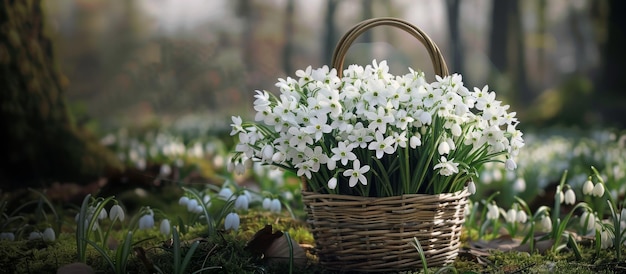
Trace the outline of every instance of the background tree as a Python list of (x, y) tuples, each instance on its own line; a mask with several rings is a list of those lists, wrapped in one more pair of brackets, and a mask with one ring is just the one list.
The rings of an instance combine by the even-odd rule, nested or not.
[(84, 183), (99, 176), (108, 168), (118, 168), (119, 164), (116, 157), (99, 143), (97, 139), (84, 130), (76, 126), (68, 110), (64, 95), (64, 90), (68, 83), (58, 70), (51, 40), (45, 34), (45, 20), (41, 0), (26, 1), (9, 0), (0, 6), (0, 72), (0, 120), (4, 129), (2, 147), (3, 155), (0, 159), (0, 187), (6, 188), (46, 184), (53, 181), (76, 181)]

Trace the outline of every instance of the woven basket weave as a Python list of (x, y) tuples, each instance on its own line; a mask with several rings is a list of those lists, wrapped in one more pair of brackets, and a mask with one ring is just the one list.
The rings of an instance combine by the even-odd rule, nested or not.
[[(306, 191), (306, 181), (302, 193), (308, 216), (307, 221), (311, 227), (315, 240), (320, 264), (332, 270), (371, 272), (411, 270), (422, 266), (419, 254), (411, 244), (415, 236), (422, 246), (428, 266), (446, 265), (453, 262), (457, 256), (460, 243), (460, 236), (469, 194), (466, 189), (458, 192), (435, 195), (413, 194), (391, 197), (366, 197), (315, 193)], [(431, 39), (417, 27), (405, 21), (395, 18), (375, 18), (358, 23), (344, 35), (338, 44), (333, 55), (332, 66), (336, 68), (340, 78), (345, 56), (350, 46), (359, 35), (371, 28), (382, 25), (397, 27), (411, 34), (425, 46), (429, 54), (436, 73), (441, 76), (448, 76), (448, 70), (441, 52)]]

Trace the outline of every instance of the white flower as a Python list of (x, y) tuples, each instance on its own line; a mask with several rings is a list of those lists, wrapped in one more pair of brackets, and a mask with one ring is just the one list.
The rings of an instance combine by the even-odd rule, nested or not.
[(515, 223), (517, 220), (517, 215), (518, 211), (516, 209), (512, 208), (508, 210), (506, 215), (505, 218), (508, 223)]
[(15, 240), (15, 236), (14, 233), (10, 232), (3, 232), (1, 233), (0, 234), (0, 240), (4, 240), (13, 241)]
[(596, 225), (596, 222), (595, 215), (586, 211), (584, 211), (581, 215), (580, 220), (580, 224), (583, 229), (585, 229), (585, 232), (589, 232), (594, 233)]
[(375, 140), (370, 143), (368, 147), (368, 149), (377, 151), (376, 152), (376, 158), (381, 159), (385, 153), (387, 154), (391, 154), (395, 152), (394, 144), (394, 140), (392, 136), (388, 136), (385, 138), (382, 133), (383, 132), (377, 131), (376, 130), (375, 136)]
[(154, 215), (152, 211), (153, 210), (148, 209), (148, 214), (146, 214), (141, 217), (140, 218), (138, 222), (138, 228), (143, 230), (147, 230), (152, 228), (153, 226), (154, 228)]
[(440, 142), (438, 147), (438, 151), (440, 155), (447, 155), (450, 151), (450, 147), (448, 143), (449, 142), (444, 141), (442, 142)]
[(262, 207), (267, 210), (271, 209), (270, 208), (271, 203), (271, 199), (266, 197), (266, 198), (263, 199), (262, 203)]
[(518, 193), (526, 190), (526, 182), (524, 178), (520, 177), (518, 177), (514, 182), (513, 186), (513, 190)]
[(486, 217), (489, 219), (493, 220), (497, 220), (499, 217), (500, 213), (499, 208), (496, 204), (492, 203), (487, 205), (488, 209), (488, 211)]
[(561, 189), (560, 186), (557, 186), (557, 189), (555, 193), (555, 201), (559, 201), (559, 202), (561, 205), (564, 201), (564, 194)]
[(606, 249), (612, 247), (613, 247), (613, 240), (614, 236), (608, 229), (602, 228), (601, 233), (600, 231), (601, 241), (601, 249)]
[(34, 231), (29, 234), (28, 240), (35, 240), (42, 239), (43, 236), (41, 232), (35, 231)]
[(348, 161), (353, 161), (357, 159), (356, 154), (353, 153), (352, 150), (354, 147), (353, 145), (347, 142), (339, 142), (336, 148), (332, 148), (331, 150), (334, 154), (331, 158), (332, 161), (341, 161), (342, 165), (347, 165)]
[(229, 200), (233, 198), (233, 196), (232, 198), (233, 193), (231, 189), (227, 187), (223, 187), (218, 194), (219, 197), (225, 200)]
[(249, 201), (249, 200), (248, 196), (244, 195), (240, 195), (236, 198), (235, 203), (235, 209), (239, 209), (246, 210), (248, 209)]
[(508, 158), (505, 163), (505, 166), (507, 170), (515, 170), (517, 167), (517, 165), (513, 159), (509, 158)]
[(602, 197), (604, 195), (604, 191), (605, 191), (604, 187), (602, 183), (597, 183), (594, 187), (592, 192), (593, 196), (600, 197)]
[(569, 204), (571, 205), (575, 204), (576, 200), (576, 197), (574, 192), (573, 189), (570, 188), (565, 192), (564, 197), (565, 204)]
[(55, 241), (56, 237), (55, 232), (51, 227), (49, 227), (45, 229), (42, 235), (43, 240), (48, 242), (52, 242)]
[(195, 199), (190, 199), (188, 203), (187, 204), (187, 210), (190, 212), (194, 212), (199, 204), (199, 202)]
[(171, 228), (170, 221), (167, 219), (163, 219), (160, 224), (160, 232), (164, 235), (168, 236), (170, 233)]
[(125, 219), (125, 215), (124, 211), (120, 205), (116, 204), (111, 207), (109, 215), (110, 220), (113, 221), (118, 218), (121, 222), (122, 221)]
[(439, 173), (444, 176), (450, 176), (459, 172), (458, 167), (459, 163), (454, 163), (452, 158), (449, 162), (446, 158), (446, 157), (442, 156), (439, 163), (434, 166), (434, 170), (439, 169)]
[[(98, 218), (100, 220), (106, 219), (108, 215), (106, 210), (103, 209), (105, 208), (102, 208), (99, 213)], [(98, 205), (99, 207), (99, 204)]]
[(225, 218), (224, 222), (225, 230), (229, 230), (230, 229), (234, 230), (238, 230), (240, 223), (240, 218), (238, 214), (236, 213), (229, 213)]
[(274, 213), (280, 213), (282, 209), (282, 205), (279, 199), (272, 199), (270, 206), (270, 211)]
[(594, 189), (594, 185), (592, 181), (589, 179), (585, 181), (582, 188), (582, 193), (585, 195), (590, 195), (592, 194)]
[(468, 190), (471, 194), (475, 194), (476, 192), (476, 186), (474, 182), (472, 181), (471, 180), (468, 184)]
[(523, 210), (519, 210), (517, 213), (517, 222), (522, 223), (526, 223), (528, 217), (527, 213)]
[(329, 179), (328, 184), (328, 188), (331, 189), (335, 189), (337, 185), (337, 177), (333, 177)]
[(552, 230), (552, 221), (550, 217), (546, 215), (545, 215), (541, 218), (540, 222), (542, 229), (545, 232), (551, 232)]
[(353, 167), (352, 169), (348, 169), (343, 172), (343, 176), (348, 177), (349, 177), (349, 186), (352, 187), (356, 186), (357, 183), (360, 182), (364, 185), (367, 185), (367, 180), (365, 176), (363, 174), (369, 172), (370, 168), (367, 164), (362, 167), (360, 165), (360, 161), (357, 159), (353, 161)]

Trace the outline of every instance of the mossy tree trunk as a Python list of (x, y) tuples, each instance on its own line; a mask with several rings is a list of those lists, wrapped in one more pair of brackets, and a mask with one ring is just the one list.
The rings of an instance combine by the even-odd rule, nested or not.
[(102, 147), (96, 139), (85, 131), (76, 127), (65, 103), (64, 86), (68, 83), (59, 72), (54, 58), (52, 41), (45, 34), (45, 19), (41, 0), (4, 0), (0, 8), (0, 118), (4, 141), (0, 142), (3, 154), (0, 158), (0, 188), (13, 188), (27, 186), (44, 185), (53, 181), (71, 181), (85, 182), (100, 175), (108, 167), (115, 167), (119, 165), (113, 153)]

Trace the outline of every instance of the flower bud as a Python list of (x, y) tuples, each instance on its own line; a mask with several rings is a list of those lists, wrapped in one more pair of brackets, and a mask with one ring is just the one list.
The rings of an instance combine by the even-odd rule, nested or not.
[(124, 211), (120, 205), (116, 204), (111, 207), (109, 215), (110, 220), (113, 221), (118, 218), (121, 222), (122, 221), (125, 219), (125, 215)]
[(188, 197), (184, 196), (180, 198), (179, 201), (179, 205), (186, 206), (187, 206), (188, 202), (189, 204), (190, 199)]
[(56, 237), (55, 235), (55, 231), (50, 227), (49, 227), (45, 229), (42, 235), (43, 240), (47, 242), (51, 242), (55, 241)]
[(248, 196), (244, 195), (239, 195), (235, 201), (235, 209), (239, 209), (246, 210), (248, 209), (249, 203)]
[(564, 197), (565, 204), (569, 204), (571, 205), (575, 204), (576, 200), (576, 197), (574, 191), (570, 188), (565, 192)]
[(505, 218), (508, 223), (513, 223), (517, 221), (517, 210), (516, 210), (513, 208), (512, 208), (508, 210), (506, 215)]
[(505, 168), (508, 170), (515, 170), (517, 167), (517, 165), (513, 159), (509, 158), (508, 158), (505, 163)]
[(198, 201), (195, 199), (190, 199), (188, 203), (187, 204), (187, 208), (189, 212), (194, 212), (196, 207), (199, 205)]
[(337, 185), (337, 179), (336, 177), (332, 177), (328, 182), (328, 188), (331, 189), (335, 189)]
[(143, 230), (147, 230), (152, 228), (153, 226), (154, 228), (154, 216), (150, 214), (146, 214), (141, 217), (138, 222), (138, 228)]
[(599, 183), (595, 185), (593, 189), (592, 194), (597, 197), (602, 197), (604, 193), (605, 190), (603, 184), (601, 183)]
[(582, 192), (584, 195), (588, 195), (592, 194), (594, 187), (594, 185), (592, 181), (590, 180), (586, 180), (588, 181), (585, 181), (582, 188)]
[(541, 226), (544, 232), (551, 232), (552, 230), (552, 222), (550, 217), (546, 215), (544, 215), (541, 219)]
[(439, 143), (438, 147), (438, 151), (440, 155), (445, 155), (449, 153), (450, 151), (450, 146), (447, 141), (442, 141), (444, 142)]
[(160, 228), (160, 232), (164, 235), (168, 236), (170, 233), (171, 227), (170, 223), (168, 219), (164, 219), (161, 221)]
[(14, 233), (8, 232), (3, 232), (1, 233), (0, 234), (0, 240), (4, 240), (13, 241), (15, 240), (15, 236)]
[(267, 210), (271, 209), (270, 208), (271, 203), (271, 199), (266, 197), (266, 199), (265, 197), (262, 203), (262, 207)]
[(525, 223), (527, 221), (528, 217), (527, 213), (525, 211), (521, 210), (520, 209), (517, 213), (517, 222), (521, 223)]
[(468, 190), (471, 194), (475, 194), (476, 192), (476, 186), (474, 182), (472, 181), (471, 180), (468, 184)]
[(225, 218), (224, 222), (225, 230), (233, 229), (234, 230), (238, 230), (240, 223), (240, 219), (237, 213), (229, 213)]
[(271, 202), (270, 207), (270, 211), (276, 213), (280, 213), (282, 208), (282, 205), (279, 199), (273, 199)]

